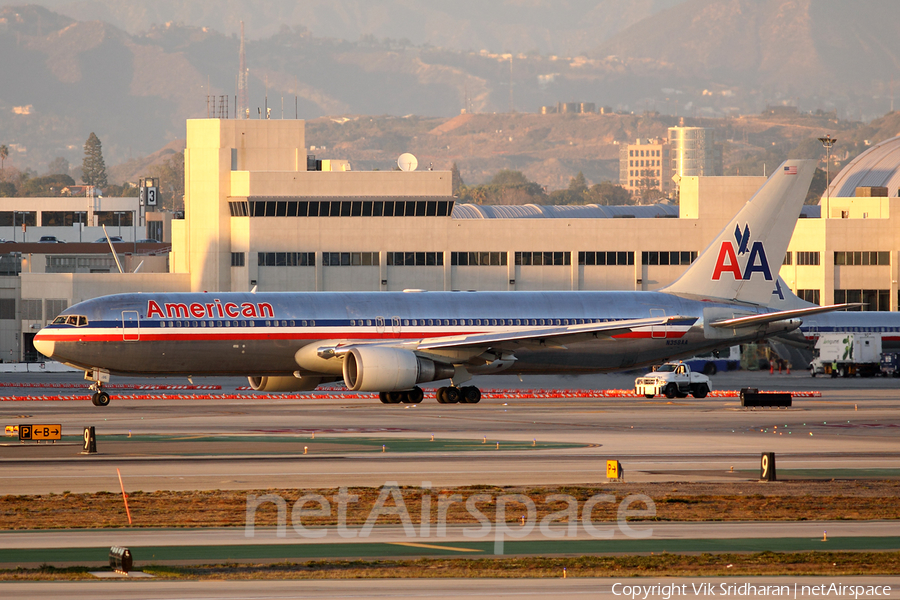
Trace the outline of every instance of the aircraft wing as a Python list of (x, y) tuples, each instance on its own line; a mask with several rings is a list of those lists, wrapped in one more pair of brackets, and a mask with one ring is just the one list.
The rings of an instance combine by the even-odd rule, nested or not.
[(788, 320), (821, 313), (830, 312), (864, 306), (860, 303), (847, 303), (823, 306), (818, 306), (751, 315), (722, 320), (709, 323), (710, 327), (734, 329), (757, 326), (775, 322)]
[(654, 326), (663, 326), (686, 320), (692, 324), (696, 319), (692, 317), (675, 316), (631, 319), (563, 326), (539, 326), (524, 330), (422, 339), (415, 347), (419, 350), (432, 350), (467, 347), (494, 346), (511, 343), (544, 343), (551, 342), (557, 344), (567, 341), (576, 341), (580, 338), (599, 337), (610, 337), (630, 332), (636, 329)]

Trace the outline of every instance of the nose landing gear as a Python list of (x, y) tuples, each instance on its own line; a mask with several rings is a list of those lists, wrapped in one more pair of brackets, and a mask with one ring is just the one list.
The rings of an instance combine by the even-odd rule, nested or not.
[(109, 372), (101, 369), (93, 369), (85, 372), (84, 379), (93, 382), (88, 388), (94, 392), (91, 398), (92, 404), (96, 406), (107, 406), (110, 402), (110, 397), (108, 393), (103, 390), (103, 382), (109, 382)]

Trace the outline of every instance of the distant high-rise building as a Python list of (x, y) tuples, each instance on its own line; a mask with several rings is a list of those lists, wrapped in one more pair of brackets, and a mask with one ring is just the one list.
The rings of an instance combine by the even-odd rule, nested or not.
[(682, 177), (689, 176), (711, 176), (722, 175), (721, 169), (722, 161), (721, 156), (722, 148), (714, 143), (714, 129), (697, 127), (669, 127), (668, 132), (668, 139), (671, 149), (671, 162), (672, 174)]
[(666, 139), (657, 138), (653, 139), (638, 139), (632, 144), (624, 144), (620, 146), (620, 185), (633, 194), (640, 194), (647, 189), (656, 189), (668, 195), (672, 186), (670, 160), (669, 161), (670, 147)]
[(249, 118), (249, 104), (248, 77), (249, 73), (246, 64), (244, 32), (244, 24), (241, 20), (241, 30), (239, 58), (239, 66), (237, 98), (237, 119)]

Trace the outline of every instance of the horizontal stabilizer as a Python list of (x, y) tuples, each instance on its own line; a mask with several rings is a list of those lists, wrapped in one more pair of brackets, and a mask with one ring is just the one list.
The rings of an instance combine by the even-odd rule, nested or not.
[(780, 311), (776, 312), (751, 315), (716, 321), (709, 324), (712, 327), (733, 329), (750, 327), (822, 313), (861, 307), (861, 303), (847, 303), (824, 306), (818, 306), (807, 308)]

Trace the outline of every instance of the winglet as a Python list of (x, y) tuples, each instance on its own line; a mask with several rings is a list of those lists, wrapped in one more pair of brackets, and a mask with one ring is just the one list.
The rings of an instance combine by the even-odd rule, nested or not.
[(788, 160), (781, 165), (680, 278), (661, 291), (688, 297), (732, 300), (760, 305), (768, 304), (784, 256), (787, 249), (816, 168), (816, 160)]

